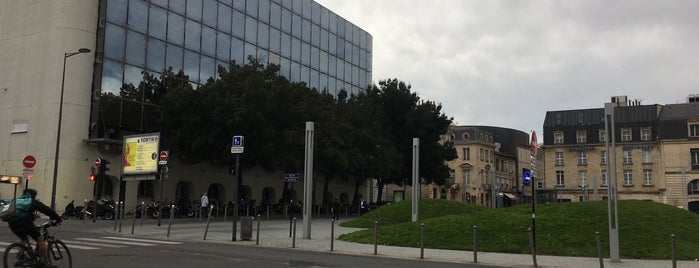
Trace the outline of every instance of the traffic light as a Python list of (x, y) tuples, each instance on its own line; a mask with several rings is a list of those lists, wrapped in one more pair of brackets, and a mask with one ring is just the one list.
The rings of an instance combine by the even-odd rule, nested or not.
[(111, 170), (110, 169), (108, 165), (111, 163), (109, 160), (102, 158), (101, 157), (101, 162), (99, 166), (99, 173), (100, 175), (104, 175), (106, 172), (107, 171)]
[(92, 168), (91, 166), (91, 173), (89, 177), (89, 179), (92, 183), (93, 182), (96, 180), (97, 176), (97, 167), (93, 166)]

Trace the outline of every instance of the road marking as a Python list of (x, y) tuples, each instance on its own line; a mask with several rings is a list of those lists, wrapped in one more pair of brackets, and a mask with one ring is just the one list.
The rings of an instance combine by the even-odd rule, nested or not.
[(133, 241), (138, 242), (154, 243), (161, 244), (168, 244), (170, 245), (183, 244), (183, 242), (169, 241), (156, 240), (142, 239), (133, 238), (121, 237), (101, 237), (103, 238), (113, 240)]
[[(136, 242), (122, 241), (118, 241), (110, 240), (109, 243), (119, 244), (137, 246), (153, 246), (157, 244), (147, 243)], [(75, 239), (83, 241), (100, 242), (105, 242), (105, 240), (104, 239), (94, 238), (77, 238)]]
[(108, 247), (113, 248), (122, 248), (126, 246), (122, 245), (114, 245), (106, 243), (96, 243), (83, 241), (67, 240), (61, 240), (70, 246), (77, 244), (77, 245), (88, 246)]

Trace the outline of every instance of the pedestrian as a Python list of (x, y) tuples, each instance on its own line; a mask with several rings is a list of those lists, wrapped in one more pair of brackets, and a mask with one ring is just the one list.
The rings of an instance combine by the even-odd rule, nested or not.
[(339, 221), (339, 217), (341, 204), (338, 198), (335, 198), (331, 206), (332, 206), (333, 219), (336, 221)]
[(208, 210), (209, 202), (206, 191), (204, 192), (201, 197), (201, 212), (200, 217), (208, 216)]

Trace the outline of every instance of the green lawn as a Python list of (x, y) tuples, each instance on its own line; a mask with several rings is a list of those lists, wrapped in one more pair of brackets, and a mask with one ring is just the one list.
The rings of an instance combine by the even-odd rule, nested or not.
[[(464, 250), (473, 250), (473, 226), (478, 226), (478, 251), (530, 254), (528, 229), (531, 225), (531, 205), (524, 205), (495, 209), (450, 201), (434, 199), (420, 199), (419, 222), (411, 223), (411, 201), (404, 201), (384, 206), (353, 220), (340, 224), (345, 227), (358, 227), (367, 229), (340, 236), (339, 240), (374, 244), (374, 222), (378, 221), (379, 231), (378, 243), (382, 245), (419, 247), (420, 233), (420, 224), (425, 223), (425, 247), (430, 248)], [(619, 227), (620, 253), (622, 258), (647, 259), (671, 259), (671, 234), (676, 236), (676, 258), (681, 259), (699, 259), (699, 215), (668, 205), (646, 201), (623, 200), (618, 202), (619, 212)], [(595, 231), (600, 232), (603, 255), (609, 257), (607, 201), (592, 201), (554, 204), (536, 204), (536, 230), (537, 254), (551, 255), (597, 257)]]

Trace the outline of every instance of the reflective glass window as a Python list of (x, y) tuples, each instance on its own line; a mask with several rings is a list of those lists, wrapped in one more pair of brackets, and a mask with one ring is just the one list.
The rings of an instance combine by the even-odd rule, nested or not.
[(221, 73), (219, 69), (219, 67), (223, 67), (224, 69), (228, 70), (230, 67), (228, 63), (223, 61), (218, 61), (217, 59), (215, 67), (216, 75), (216, 79), (220, 79), (221, 75)]
[(366, 48), (368, 52), (372, 52), (373, 50), (372, 46), (373, 38), (371, 35), (367, 34), (366, 37), (367, 39), (366, 44)]
[(352, 81), (352, 65), (348, 62), (344, 62), (344, 70), (345, 72), (344, 79), (346, 83), (351, 83)]
[(322, 28), (327, 29), (328, 29), (329, 21), (329, 10), (321, 7), (321, 13), (320, 24)]
[(264, 0), (259, 2), (259, 10), (258, 12), (259, 16), (259, 20), (263, 22), (268, 23), (270, 22), (270, 3), (268, 0)]
[(204, 24), (215, 28), (217, 24), (218, 19), (217, 18), (218, 11), (217, 10), (217, 4), (215, 0), (203, 0), (203, 12), (202, 17), (203, 17), (202, 21)]
[(183, 69), (183, 48), (181, 47), (170, 44), (168, 44), (167, 49), (166, 68), (172, 68), (173, 72), (177, 73), (178, 71)]
[(131, 0), (128, 11), (128, 23), (129, 29), (144, 33), (146, 32), (147, 23), (148, 15), (148, 7), (146, 3), (142, 0)]
[(252, 17), (247, 16), (249, 17), (246, 17), (245, 28), (245, 40), (249, 42), (256, 42), (257, 38), (257, 20)]
[(337, 33), (340, 38), (345, 38), (345, 22), (344, 18), (338, 16), (337, 19)]
[(107, 19), (108, 21), (122, 26), (126, 25), (127, 7), (127, 0), (114, 0), (107, 2)]
[(292, 10), (296, 13), (298, 14), (302, 14), (303, 10), (302, 6), (303, 4), (302, 0), (293, 0), (292, 6)]
[(226, 33), (231, 33), (231, 27), (232, 15), (230, 7), (229, 7), (225, 5), (219, 5), (218, 10), (218, 30), (219, 30)]
[(160, 39), (165, 40), (167, 31), (167, 13), (164, 9), (154, 6), (150, 7), (149, 24), (149, 28), (148, 32), (149, 36), (152, 36)]
[(294, 61), (300, 61), (301, 59), (301, 42), (299, 39), (295, 38), (292, 37), (291, 48), (291, 59)]
[(201, 24), (189, 19), (186, 22), (185, 46), (185, 47), (196, 51), (200, 51), (201, 29)]
[(307, 43), (303, 42), (302, 45), (302, 64), (307, 66), (310, 65), (311, 60), (310, 45)]
[(328, 77), (328, 92), (332, 94), (332, 95), (336, 97), (337, 95), (336, 79), (332, 77)]
[(159, 72), (163, 71), (165, 63), (166, 47), (164, 42), (154, 38), (150, 38), (148, 41), (147, 56), (147, 60), (146, 64), (149, 69)]
[(337, 41), (336, 53), (337, 57), (341, 59), (345, 59), (345, 41), (342, 39), (338, 38)]
[(186, 13), (188, 18), (191, 18), (198, 21), (201, 21), (202, 5), (202, 0), (188, 0), (187, 3), (187, 8)]
[(337, 33), (337, 15), (333, 13), (330, 13), (329, 16), (329, 20), (328, 29), (333, 33)]
[(259, 59), (256, 50), (257, 52), (257, 49), (255, 45), (247, 42), (245, 42), (245, 51), (244, 56), (245, 54), (245, 59), (244, 63), (247, 64), (248, 62), (248, 57), (251, 56), (254, 58), (258, 58), (256, 59), (260, 60), (262, 59)]
[(290, 78), (289, 80), (293, 82), (301, 82), (300, 77), (300, 66), (297, 62), (293, 61), (291, 61), (290, 72)]
[(258, 41), (257, 39), (258, 46), (264, 49), (269, 49), (269, 26), (263, 23), (259, 23), (258, 26)]
[(327, 87), (328, 81), (328, 77), (326, 74), (320, 73), (319, 76), (319, 82), (318, 89), (321, 91), (327, 91), (328, 89), (328, 85)]
[(290, 34), (292, 33), (292, 14), (289, 10), (285, 9), (283, 9), (282, 12), (281, 25), (282, 31), (283, 31)]
[(353, 37), (353, 32), (352, 27), (353, 29), (351, 22), (345, 20), (345, 34), (344, 39), (345, 39), (349, 42), (351, 42)]
[(337, 78), (340, 80), (344, 80), (344, 73), (345, 75), (344, 68), (344, 61), (338, 58), (337, 61), (337, 68), (335, 76)]
[(333, 34), (330, 34), (329, 37), (328, 53), (335, 55), (337, 54), (337, 36)]
[(207, 26), (203, 26), (202, 29), (201, 48), (201, 52), (210, 56), (214, 56), (215, 55), (216, 47), (215, 49), (216, 43), (216, 32), (214, 29)]
[(363, 50), (359, 52), (360, 56), (360, 59), (359, 63), (360, 67), (366, 69), (367, 52)]
[(240, 11), (245, 11), (245, 0), (234, 0), (233, 3), (233, 7)]
[(292, 15), (292, 21), (291, 25), (292, 27), (291, 31), (292, 35), (293, 36), (297, 38), (302, 38), (302, 19), (299, 15), (293, 14)]
[(126, 65), (124, 69), (124, 81), (123, 83), (127, 85), (132, 85), (137, 88), (143, 79), (142, 69), (134, 66)]
[(216, 52), (217, 50), (216, 57), (219, 59), (228, 60), (230, 56), (230, 52), (231, 40), (230, 36), (224, 33), (218, 31), (216, 41), (217, 39)]
[(324, 73), (327, 73), (328, 71), (328, 56), (327, 52), (323, 51), (320, 51), (319, 66), (319, 70)]
[(312, 5), (312, 22), (315, 24), (320, 24), (321, 16), (321, 11), (320, 13), (321, 8), (320, 4), (313, 2)]
[(102, 67), (102, 75), (101, 88), (102, 94), (111, 93), (118, 96), (121, 88), (123, 75), (123, 71), (122, 67), (123, 65), (118, 62), (110, 60), (105, 60)]
[(302, 12), (303, 17), (308, 18), (312, 17), (311, 16), (312, 4), (311, 6), (312, 0), (303, 0), (303, 14)]
[(321, 29), (320, 32), (320, 42), (319, 47), (323, 50), (328, 50), (328, 40), (329, 40), (328, 36), (329, 32), (327, 30), (323, 29)]
[(311, 22), (305, 19), (303, 19), (302, 22), (302, 40), (304, 40), (306, 42), (310, 42), (311, 40)]
[(319, 85), (318, 78), (319, 80), (319, 73), (315, 70), (310, 70), (310, 78), (309, 82), (310, 88), (313, 88), (317, 90), (320, 88)]
[(168, 17), (168, 32), (167, 41), (177, 44), (183, 44), (184, 40), (184, 19), (182, 16), (172, 13), (170, 13)]
[(229, 6), (232, 6), (232, 0), (219, 0), (220, 2)]
[(210, 57), (202, 56), (201, 58), (200, 77), (201, 83), (206, 83), (208, 79), (214, 77), (215, 73), (215, 63), (214, 59)]
[(126, 56), (126, 62), (138, 66), (144, 66), (145, 56), (145, 50), (146, 46), (145, 35), (132, 31), (128, 31), (127, 35)]
[(366, 49), (367, 32), (361, 32), (359, 33), (360, 39), (359, 44), (362, 49)]
[(352, 45), (352, 60), (354, 64), (358, 64), (360, 60), (360, 50), (358, 46), (354, 45)]
[(119, 27), (112, 24), (107, 24), (105, 32), (105, 57), (111, 58), (119, 61), (123, 60), (125, 43), (125, 33), (124, 28)]
[(282, 57), (280, 60), (280, 75), (286, 78), (289, 78), (290, 76), (290, 63), (289, 59), (285, 58)]
[(280, 63), (280, 56), (278, 54), (271, 52), (269, 52), (268, 55), (268, 62), (271, 66), (271, 64), (275, 64), (279, 65)]
[(244, 49), (245, 46), (243, 41), (239, 39), (235, 38), (231, 38), (231, 60), (235, 62), (238, 65), (244, 65), (245, 62)]
[(359, 86), (362, 86), (360, 87), (365, 88), (367, 86), (366, 79), (366, 72), (360, 69), (359, 72)]
[(360, 33), (360, 29), (358, 26), (354, 25), (352, 25), (353, 34), (352, 37), (352, 41), (355, 45), (360, 43), (361, 37)]
[(167, 7), (168, 0), (150, 0), (151, 3), (154, 4), (158, 5), (162, 7)]
[(311, 68), (315, 69), (319, 69), (320, 54), (320, 50), (316, 47), (311, 47)]
[(352, 45), (349, 41), (345, 41), (344, 44), (345, 56), (345, 60), (350, 61), (351, 61), (353, 57), (352, 54), (353, 50), (352, 49)]
[(189, 76), (189, 80), (198, 84), (199, 80), (199, 66), (200, 62), (199, 58), (199, 54), (189, 50), (185, 50), (184, 57), (184, 71), (187, 76)]
[(278, 30), (274, 28), (270, 28), (270, 36), (269, 41), (270, 39), (270, 44), (269, 46), (271, 51), (278, 53), (281, 53), (281, 49), (280, 44), (281, 34)]
[(291, 36), (285, 33), (281, 33), (281, 55), (284, 57), (290, 58), (291, 56)]
[(280, 29), (281, 27), (281, 12), (282, 14), (281, 8), (278, 4), (272, 3), (270, 7), (270, 25), (273, 27)]
[[(247, 14), (256, 18), (257, 18), (258, 10), (258, 0), (247, 0), (246, 7), (246, 14)], [(265, 1), (269, 1), (267, 0), (262, 0)]]
[(245, 26), (246, 16), (242, 13), (237, 11), (233, 11), (232, 18), (233, 19), (232, 26), (233, 35), (240, 38), (244, 38), (245, 36)]
[(356, 66), (352, 65), (352, 83), (355, 85), (360, 85), (359, 82), (359, 68)]
[(314, 25), (311, 26), (311, 44), (315, 46), (320, 46), (320, 28), (319, 26), (314, 24)]
[(169, 3), (168, 7), (172, 10), (184, 16), (186, 7), (185, 5), (186, 3), (187, 2), (183, 1), (174, 0)]
[(337, 73), (337, 63), (336, 65), (337, 60), (335, 56), (331, 55), (329, 55), (328, 64), (328, 73), (331, 77), (335, 77)]

